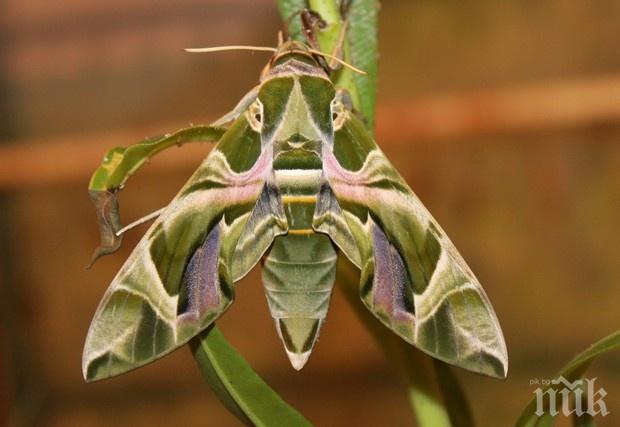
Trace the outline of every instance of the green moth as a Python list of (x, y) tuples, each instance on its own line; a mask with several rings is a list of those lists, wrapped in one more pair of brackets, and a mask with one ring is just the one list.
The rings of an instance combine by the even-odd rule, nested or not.
[(213, 126), (188, 129), (160, 139), (148, 140), (134, 150), (113, 149), (91, 181), (91, 193), (108, 196), (97, 198), (105, 253), (117, 249), (119, 240), (109, 232), (119, 228), (113, 191), (150, 156), (167, 145), (195, 140), (218, 139), (217, 145), (149, 229), (112, 282), (96, 312), (86, 339), (82, 368), (87, 381), (109, 377), (146, 364), (179, 347), (208, 326), (227, 310), (234, 298), (234, 285), (262, 259), (262, 279), (271, 315), (293, 368), (301, 369), (309, 357), (327, 315), (339, 254), (345, 255), (361, 272), (360, 295), (365, 306), (388, 328), (429, 355), (465, 369), (501, 378), (506, 376), (508, 362), (505, 344), (497, 318), (480, 284), (450, 240), (381, 151), (352, 110), (346, 93), (335, 89), (315, 52), (302, 44), (290, 41), (281, 43), (262, 74), (260, 82), (231, 112)]

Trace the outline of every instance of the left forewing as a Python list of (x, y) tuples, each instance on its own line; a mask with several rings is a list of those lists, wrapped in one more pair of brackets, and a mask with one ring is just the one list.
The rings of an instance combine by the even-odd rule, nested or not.
[[(327, 181), (335, 194), (351, 231), (356, 239), (361, 258), (361, 296), (366, 306), (387, 326), (407, 341), (440, 360), (474, 371), (497, 377), (505, 377), (507, 369), (507, 353), (502, 333), (492, 306), (478, 281), (445, 233), (400, 176), (377, 146), (361, 128), (361, 123), (351, 115), (337, 135), (334, 150), (324, 150), (323, 159)], [(355, 156), (360, 157), (355, 169)]]
[[(149, 362), (177, 348), (207, 326), (229, 307), (233, 297), (232, 283), (235, 279), (233, 269), (236, 243), (244, 233), (245, 226), (253, 216), (269, 216), (272, 212), (264, 204), (277, 205), (278, 201), (264, 196), (271, 171), (271, 153), (266, 151), (255, 153), (247, 170), (236, 172), (227, 153), (232, 149), (251, 151), (247, 146), (236, 147), (221, 141), (141, 240), (107, 290), (98, 308), (87, 336), (83, 357), (83, 373), (88, 381), (116, 375)], [(246, 254), (245, 263), (256, 263), (270, 242), (264, 242), (263, 247)], [(235, 138), (241, 142), (248, 142), (242, 138)]]

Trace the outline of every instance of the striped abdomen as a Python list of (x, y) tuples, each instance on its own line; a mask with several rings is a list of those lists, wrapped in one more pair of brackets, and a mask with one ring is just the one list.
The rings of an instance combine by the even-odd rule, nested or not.
[(316, 233), (312, 228), (312, 221), (315, 208), (321, 174), (321, 170), (276, 170), (276, 183), (280, 190), (289, 228), (288, 234), (276, 238), (264, 263), (262, 276), (270, 311), (292, 364), (297, 369), (302, 369), (309, 356), (327, 312), (335, 276), (337, 254), (331, 241), (326, 235)]

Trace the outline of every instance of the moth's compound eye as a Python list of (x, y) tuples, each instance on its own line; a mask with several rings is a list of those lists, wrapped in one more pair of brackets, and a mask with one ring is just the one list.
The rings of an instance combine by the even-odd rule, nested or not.
[(333, 130), (336, 131), (340, 129), (343, 125), (345, 120), (346, 114), (346, 110), (342, 102), (338, 101), (333, 101), (331, 108), (331, 113), (333, 125)]
[(262, 128), (263, 111), (263, 107), (261, 102), (257, 99), (249, 108), (246, 113), (247, 118), (249, 123), (253, 130), (260, 132)]

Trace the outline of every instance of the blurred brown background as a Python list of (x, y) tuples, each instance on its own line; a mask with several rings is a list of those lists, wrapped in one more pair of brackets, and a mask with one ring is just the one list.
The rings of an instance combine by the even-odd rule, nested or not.
[[(385, 1), (380, 16), (380, 75), (377, 137), (381, 145), (448, 233), (483, 283), (502, 323), (510, 355), (510, 377), (503, 382), (458, 371), (481, 427), (511, 425), (534, 391), (529, 380), (551, 377), (574, 355), (620, 326), (620, 4), (617, 0), (411, 1)], [(238, 425), (204, 384), (188, 350), (182, 349), (154, 364), (118, 378), (88, 385), (81, 380), (80, 361), (84, 336), (101, 295), (145, 228), (129, 233), (119, 254), (100, 261), (90, 272), (83, 269), (98, 241), (97, 222), (86, 191), (88, 178), (107, 149), (195, 123), (205, 123), (229, 109), (254, 84), (267, 56), (244, 52), (194, 56), (180, 51), (183, 47), (228, 44), (274, 45), (281, 25), (273, 0), (221, 0), (162, 2), (139, 0), (78, 1), (6, 0), (0, 6), (0, 392), (0, 423), (49, 426)], [(319, 426), (407, 426), (414, 421), (401, 383), (336, 289), (327, 323), (308, 366), (298, 374), (290, 367), (270, 319), (257, 271), (238, 284), (238, 300), (220, 323), (227, 336), (265, 379)], [(211, 147), (197, 144), (163, 154), (137, 175), (120, 197), (125, 222), (165, 205)], [(597, 420), (603, 427), (620, 424), (620, 357), (613, 353), (593, 365), (588, 375), (607, 390), (608, 418)]]

